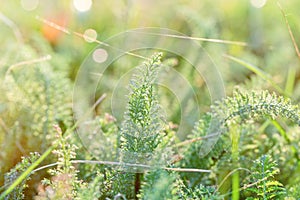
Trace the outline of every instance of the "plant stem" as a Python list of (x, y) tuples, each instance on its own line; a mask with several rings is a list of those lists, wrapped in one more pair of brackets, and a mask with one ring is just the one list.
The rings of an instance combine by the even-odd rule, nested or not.
[(232, 200), (239, 200), (239, 171), (237, 171), (233, 174), (232, 179)]
[[(234, 167), (237, 167), (238, 165), (239, 151), (238, 153), (239, 141), (239, 137), (240, 135), (238, 129), (237, 131), (237, 126), (233, 126), (230, 131), (231, 132), (232, 148), (232, 158)], [(232, 176), (232, 200), (239, 200), (239, 171), (236, 171)]]
[(138, 200), (138, 196), (137, 196), (139, 193), (141, 186), (141, 178), (143, 175), (143, 173), (136, 173), (135, 176), (135, 199)]

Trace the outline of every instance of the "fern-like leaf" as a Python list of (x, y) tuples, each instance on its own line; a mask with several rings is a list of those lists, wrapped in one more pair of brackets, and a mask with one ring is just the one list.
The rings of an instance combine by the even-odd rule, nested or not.
[(218, 141), (218, 137), (223, 133), (227, 133), (231, 123), (244, 124), (251, 120), (259, 118), (268, 118), (275, 119), (279, 117), (286, 118), (290, 120), (295, 124), (300, 125), (300, 111), (298, 105), (292, 104), (291, 100), (282, 96), (278, 96), (274, 93), (272, 94), (267, 91), (257, 92), (243, 92), (236, 90), (232, 97), (228, 97), (219, 102), (217, 102), (211, 106), (211, 111), (210, 113), (211, 117), (210, 128), (206, 133), (214, 136), (207, 140), (203, 145), (200, 153), (207, 155), (210, 150), (212, 150), (213, 145)]
[(260, 117), (265, 117), (267, 116), (273, 119), (279, 117), (283, 117), (288, 119), (300, 126), (300, 114), (299, 109), (297, 105), (293, 105), (290, 99), (279, 96), (274, 93), (272, 94), (267, 91), (246, 93), (236, 90), (232, 97), (225, 98), (224, 100), (215, 104), (212, 108), (212, 114), (215, 118), (220, 120), (220, 125), (224, 125), (231, 122), (238, 120), (236, 119), (245, 120)]
[(249, 199), (253, 199), (254, 197), (266, 200), (271, 199), (277, 199), (285, 195), (286, 195), (286, 190), (280, 182), (275, 179), (275, 175), (279, 174), (279, 170), (277, 167), (277, 163), (274, 161), (272, 159), (269, 155), (264, 155), (254, 161), (254, 165), (252, 168), (252, 173), (250, 176), (250, 181), (251, 187), (247, 188), (246, 190), (252, 193), (252, 197), (246, 198)]
[(131, 92), (129, 95), (128, 110), (125, 114), (125, 119), (122, 125), (121, 132), (121, 146), (122, 152), (129, 162), (138, 162), (134, 160), (138, 155), (142, 155), (143, 157), (147, 154), (151, 154), (156, 148), (160, 142), (160, 135), (163, 130), (162, 122), (160, 112), (160, 108), (158, 103), (154, 85), (159, 67), (162, 54), (154, 54), (148, 62), (146, 62), (139, 68), (140, 74), (133, 77), (130, 83)]

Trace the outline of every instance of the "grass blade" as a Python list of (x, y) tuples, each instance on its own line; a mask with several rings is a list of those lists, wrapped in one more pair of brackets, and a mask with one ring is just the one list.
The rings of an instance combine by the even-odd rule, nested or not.
[(5, 197), (6, 196), (14, 190), (27, 176), (29, 176), (34, 169), (50, 154), (55, 147), (56, 146), (50, 146), (52, 147), (48, 148), (46, 152), (37, 160), (25, 171), (5, 190), (0, 196), (0, 200), (4, 199)]
[[(16, 179), (0, 196), (0, 200), (4, 199), (5, 197), (6, 196), (14, 190), (25, 178), (31, 174), (34, 170), (43, 160), (47, 158), (47, 157), (56, 147), (56, 146), (57, 143), (48, 148), (41, 156), (38, 160), (37, 160)], [(73, 126), (66, 130), (65, 137), (76, 129), (80, 122), (82, 122), (87, 116), (87, 114), (91, 113), (95, 108), (98, 104), (99, 104), (106, 98), (106, 94), (103, 94), (96, 102), (85, 114), (82, 118), (83, 119), (79, 119)]]
[(256, 74), (257, 75), (263, 79), (267, 81), (273, 86), (276, 91), (285, 96), (289, 96), (284, 90), (273, 81), (269, 74), (268, 74), (256, 66), (253, 65), (245, 61), (235, 57), (228, 55), (225, 54), (224, 57), (229, 59), (235, 62), (240, 64)]

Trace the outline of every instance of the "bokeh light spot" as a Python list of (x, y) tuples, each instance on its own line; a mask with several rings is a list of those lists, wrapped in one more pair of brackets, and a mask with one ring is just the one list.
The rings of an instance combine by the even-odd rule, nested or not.
[(89, 10), (90, 10), (90, 9), (92, 5), (92, 0), (73, 0), (73, 4), (76, 10), (80, 12), (85, 12)]
[(257, 8), (261, 8), (266, 4), (267, 0), (251, 0), (252, 7), (253, 6)]
[(98, 48), (100, 49), (96, 49), (93, 53), (93, 60), (98, 63), (102, 63), (106, 61), (108, 57), (108, 54), (106, 50), (104, 49)]
[(28, 11), (32, 11), (36, 9), (39, 3), (39, 0), (21, 0), (21, 5), (24, 10)]
[(97, 36), (97, 32), (93, 29), (88, 29), (86, 30), (85, 31), (83, 35), (84, 39), (84, 40), (90, 43), (94, 42), (96, 40)]

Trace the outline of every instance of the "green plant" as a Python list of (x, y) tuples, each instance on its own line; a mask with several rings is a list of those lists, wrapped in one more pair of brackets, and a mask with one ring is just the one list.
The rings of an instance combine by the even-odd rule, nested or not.
[(125, 114), (125, 119), (122, 125), (121, 132), (121, 139), (120, 143), (122, 152), (126, 153), (139, 154), (143, 156), (144, 153), (153, 153), (157, 146), (158, 146), (161, 139), (160, 135), (161, 135), (163, 130), (162, 121), (162, 117), (160, 112), (160, 108), (157, 101), (157, 96), (155, 90), (154, 84), (156, 79), (161, 60), (161, 54), (154, 54), (150, 61), (145, 63), (140, 69), (140, 74), (132, 78), (130, 85), (131, 92), (129, 95), (128, 110)]
[(265, 199), (263, 200), (272, 199), (277, 199), (286, 196), (286, 190), (280, 182), (275, 179), (275, 176), (279, 173), (279, 169), (276, 166), (276, 162), (272, 160), (272, 158), (268, 155), (264, 155), (255, 161), (254, 160), (254, 165), (251, 170), (251, 173), (249, 183), (252, 186), (245, 189), (251, 193), (251, 197), (246, 198), (250, 200), (253, 199)]
[[(26, 157), (23, 157), (21, 162), (19, 163), (7, 173), (5, 175), (5, 180), (4, 185), (9, 185), (13, 183), (17, 177), (27, 169), (32, 163), (36, 161), (39, 156), (39, 154), (37, 153), (31, 153), (30, 156)], [(5, 197), (5, 200), (13, 199), (20, 200), (24, 199), (25, 197), (23, 193), (25, 188), (27, 187), (27, 186), (26, 182), (31, 178), (28, 176), (26, 178), (25, 177), (19, 187), (17, 187), (9, 194)]]
[[(241, 150), (233, 147), (239, 145), (240, 141), (239, 137), (243, 137), (241, 130), (247, 130), (250, 122), (254, 123), (253, 119), (263, 120), (274, 119), (278, 119), (279, 116), (287, 118), (297, 124), (299, 123), (299, 111), (298, 107), (292, 104), (289, 100), (282, 97), (278, 97), (274, 94), (270, 94), (266, 91), (257, 93), (257, 92), (248, 93), (246, 92), (236, 91), (232, 97), (228, 97), (222, 101), (214, 105), (211, 112), (197, 123), (194, 130), (194, 134), (185, 142), (182, 143), (187, 146), (187, 147), (179, 166), (183, 167), (186, 166), (200, 166), (204, 168), (214, 168), (215, 175), (208, 179), (201, 176), (191, 176), (183, 174), (183, 178), (190, 184), (193, 186), (200, 182), (206, 181), (211, 184), (215, 181), (211, 178), (216, 177), (222, 180), (222, 189), (225, 194), (230, 188), (230, 182), (227, 181), (223, 182), (226, 174), (230, 172), (228, 168), (228, 163), (232, 166), (240, 167), (244, 166), (243, 156), (239, 156)], [(202, 145), (208, 140), (212, 138), (207, 134), (212, 117), (210, 116), (214, 116), (214, 119), (219, 119), (214, 123), (218, 128), (214, 127), (221, 135), (216, 144), (206, 156), (206, 157), (199, 159), (194, 159), (199, 155)], [(232, 184), (236, 184), (236, 188), (235, 191), (239, 193), (239, 173), (235, 172), (233, 175), (233, 180)], [(232, 143), (232, 151), (228, 148), (232, 139), (229, 138), (233, 138), (237, 140)], [(293, 145), (290, 146), (291, 153), (293, 156), (295, 150)], [(233, 158), (230, 158), (226, 152), (231, 152)], [(242, 124), (241, 128), (236, 127), (241, 124)], [(271, 184), (269, 190), (273, 190)], [(244, 137), (251, 137), (250, 134)], [(249, 143), (249, 139), (245, 141)], [(297, 156), (293, 158), (297, 160)], [(286, 135), (282, 134), (283, 138)]]
[(80, 187), (80, 183), (77, 179), (77, 173), (74, 167), (70, 161), (75, 158), (76, 154), (75, 152), (76, 146), (68, 143), (68, 140), (62, 136), (63, 133), (61, 129), (57, 124), (54, 128), (55, 128), (57, 140), (55, 142), (58, 144), (52, 144), (58, 148), (52, 152), (56, 155), (58, 160), (56, 169), (49, 170), (50, 175), (52, 176), (51, 180), (45, 179), (42, 182), (45, 188), (39, 191), (39, 195), (34, 198), (39, 200), (46, 199), (74, 199), (77, 195), (76, 191)]
[[(145, 164), (158, 165), (153, 160), (159, 162), (160, 156), (162, 153), (162, 149), (157, 149), (163, 138), (163, 125), (162, 116), (160, 112), (160, 108), (158, 104), (155, 86), (155, 82), (161, 61), (162, 54), (160, 52), (159, 54), (155, 54), (139, 68), (139, 74), (133, 77), (130, 83), (131, 92), (128, 98), (128, 106), (120, 132), (120, 157), (121, 162), (139, 164)], [(135, 198), (139, 192), (140, 186), (143, 179), (143, 173), (138, 169), (126, 169), (126, 165), (124, 170), (130, 173), (122, 174), (120, 176), (120, 183), (118, 192), (122, 194), (126, 194), (127, 198)], [(124, 185), (126, 187), (121, 189), (120, 185)], [(131, 171), (136, 172), (133, 175)]]
[[(159, 199), (275, 199), (296, 200), (300, 199), (300, 122), (299, 103), (300, 97), (299, 54), (299, 1), (292, 0), (279, 3), (272, 1), (204, 1), (134, 1), (93, 1), (89, 11), (79, 12), (74, 0), (70, 10), (70, 1), (48, 2), (27, 1), (2, 2), (0, 12), (0, 199)], [(164, 52), (164, 58), (160, 53), (147, 58), (152, 49), (135, 49), (131, 52), (123, 46), (143, 42), (140, 38), (133, 38), (117, 43), (108, 38), (117, 33), (141, 25), (145, 27), (167, 27), (183, 34), (159, 32), (144, 32), (146, 37), (156, 44), (164, 43), (164, 49), (175, 46), (186, 52), (189, 59), (200, 59), (199, 66), (193, 66), (184, 58), (171, 52)], [(112, 62), (102, 75), (88, 70), (82, 92), (78, 89), (78, 96), (93, 106), (89, 111), (79, 105), (72, 110), (72, 84), (79, 84), (75, 80), (88, 51), (93, 59), (83, 63), (97, 68), (99, 63), (95, 63), (93, 51), (99, 48), (106, 50), (109, 61), (117, 53), (125, 54)], [(217, 102), (211, 102), (209, 84), (206, 72), (210, 72), (213, 63), (222, 76), (227, 97)], [(127, 73), (135, 72), (123, 102), (127, 102), (127, 107), (120, 104), (111, 112), (110, 99), (115, 93), (119, 99), (123, 94), (118, 92)], [(184, 43), (188, 40), (203, 47), (203, 51), (195, 51), (183, 45), (165, 43), (171, 38)], [(100, 77), (101, 81), (95, 91), (90, 82)], [(88, 114), (91, 118), (77, 118), (77, 111)], [(144, 58), (145, 63), (134, 71), (129, 71), (140, 62)], [(97, 34), (93, 43), (88, 33)], [(76, 127), (84, 135), (76, 135)], [(203, 69), (204, 74), (199, 74), (198, 67)], [(157, 84), (171, 83), (172, 87)], [(99, 101), (92, 97), (101, 97)], [(181, 75), (178, 80), (175, 74)], [(187, 83), (188, 87), (180, 87)], [(53, 132), (53, 124), (57, 125)]]
[[(72, 165), (78, 162), (76, 158), (86, 159), (89, 155), (77, 157), (75, 152), (76, 148), (72, 143), (77, 140), (69, 140), (71, 127), (64, 133), (59, 126), (56, 126), (56, 141), (54, 153), (58, 156), (57, 168), (49, 171), (52, 177), (43, 181), (44, 186), (39, 189), (36, 199), (84, 199), (85, 195), (89, 194), (96, 198), (155, 199), (159, 198), (170, 199), (222, 199), (228, 191), (236, 194), (235, 198), (242, 196), (253, 198), (260, 196), (267, 199), (286, 194), (285, 189), (274, 177), (279, 171), (269, 157), (262, 157), (257, 161), (252, 169), (254, 171), (247, 180), (244, 173), (232, 172), (232, 189), (226, 177), (231, 174), (232, 168), (224, 167), (229, 161), (231, 167), (239, 168), (248, 163), (241, 160), (240, 145), (243, 130), (250, 130), (248, 123), (255, 119), (264, 120), (273, 120), (283, 117), (289, 119), (293, 122), (299, 124), (299, 112), (298, 107), (292, 104), (290, 100), (265, 91), (261, 92), (244, 92), (237, 89), (232, 96), (215, 103), (207, 113), (196, 123), (193, 132), (185, 142), (176, 142), (175, 135), (165, 127), (156, 94), (155, 81), (160, 64), (162, 54), (154, 54), (146, 63), (139, 68), (139, 74), (135, 75), (130, 84), (130, 93), (128, 97), (128, 106), (120, 130), (114, 125), (115, 119), (107, 114), (101, 118), (96, 118), (93, 122), (89, 122), (90, 131), (98, 130), (101, 134), (107, 137), (107, 145), (102, 144), (103, 151), (110, 151), (112, 146), (116, 149), (111, 151), (111, 155), (117, 162), (94, 161), (98, 163), (116, 164), (120, 167), (98, 166), (90, 167), (86, 166), (90, 161), (81, 161), (85, 167), (79, 165), (80, 173)], [(168, 171), (172, 170), (174, 166), (179, 167), (179, 171), (189, 167), (197, 168), (212, 169), (212, 173), (208, 176), (202, 173), (193, 174)], [(216, 140), (216, 143), (205, 157), (199, 158), (201, 151), (207, 140)], [(246, 182), (247, 189), (240, 194), (240, 182)], [(22, 191), (23, 185), (13, 187), (14, 190)], [(103, 156), (98, 152), (98, 158), (108, 159), (107, 155)], [(180, 159), (172, 160), (172, 156), (176, 156), (175, 149)], [(218, 131), (213, 135), (206, 135), (212, 130)], [(79, 175), (85, 182), (79, 181)], [(297, 151), (294, 147), (290, 149)], [(251, 191), (253, 196), (249, 197)], [(221, 187), (216, 187), (219, 183)]]
[[(0, 145), (1, 149), (6, 149), (0, 155), (1, 162), (0, 165), (0, 171), (5, 172), (14, 164), (20, 160), (19, 156), (23, 154), (25, 155), (31, 152), (44, 152), (51, 144), (55, 137), (52, 130), (52, 125), (58, 123), (62, 125), (62, 129), (71, 126), (72, 122), (71, 97), (70, 95), (71, 83), (64, 73), (58, 74), (51, 68), (54, 67), (47, 62), (52, 57), (48, 55), (37, 60), (38, 54), (32, 47), (25, 45), (21, 45), (19, 51), (20, 55), (12, 60), (17, 63), (10, 66), (5, 73), (1, 82), (2, 85), (9, 85), (0, 91), (4, 98), (3, 105), (3, 109), (1, 112), (1, 124), (6, 128), (0, 130), (2, 138)], [(26, 62), (19, 62), (19, 59), (29, 60)], [(0, 182), (4, 178), (1, 175)]]

